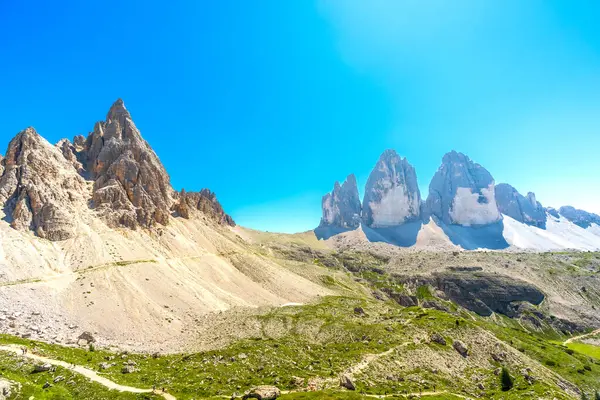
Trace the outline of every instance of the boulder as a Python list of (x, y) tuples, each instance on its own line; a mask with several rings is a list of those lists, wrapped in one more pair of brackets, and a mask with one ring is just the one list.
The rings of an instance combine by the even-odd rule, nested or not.
[(276, 399), (281, 395), (281, 391), (277, 387), (273, 386), (266, 385), (262, 385), (254, 388), (244, 395), (243, 398), (244, 399), (273, 400)]
[(136, 368), (132, 365), (124, 365), (121, 370), (122, 373), (124, 374), (128, 374), (132, 373), (136, 371)]
[(466, 358), (467, 357), (469, 352), (467, 347), (463, 342), (459, 340), (455, 340), (453, 343), (453, 348), (462, 356)]
[(35, 373), (46, 372), (51, 371), (52, 369), (52, 365), (49, 363), (45, 363), (43, 364), (39, 364), (35, 365), (34, 370)]
[(447, 343), (444, 337), (438, 333), (436, 332), (431, 335), (430, 340), (431, 342), (439, 344), (443, 346), (446, 346)]
[(340, 378), (340, 387), (342, 387), (352, 391), (356, 390), (356, 388), (354, 383), (351, 377), (347, 374), (343, 374)]
[(94, 337), (91, 333), (86, 331), (87, 332), (84, 332), (78, 336), (78, 341), (82, 341), (85, 342), (84, 345), (91, 343), (95, 343), (96, 341)]
[(406, 158), (402, 158), (393, 150), (386, 150), (382, 154), (370, 175), (365, 188), (362, 217), (363, 223), (367, 226), (375, 228), (382, 228), (402, 225), (408, 222), (419, 220), (421, 216), (421, 197), (415, 170)]

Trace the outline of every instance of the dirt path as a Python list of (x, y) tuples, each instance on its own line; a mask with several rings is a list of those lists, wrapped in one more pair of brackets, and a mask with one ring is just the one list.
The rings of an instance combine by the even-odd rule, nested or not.
[(400, 396), (408, 398), (415, 396), (432, 396), (446, 394), (465, 399), (467, 399), (467, 397), (459, 394), (446, 391), (423, 391), (425, 392), (402, 393), (395, 393), (383, 395), (362, 394), (366, 397), (377, 398), (397, 397)]
[(568, 339), (563, 342), (563, 345), (567, 345), (567, 344), (572, 342), (576, 340), (582, 339), (599, 334), (600, 334), (600, 328), (589, 333), (573, 337), (572, 337)]
[[(80, 374), (95, 382), (100, 384), (109, 389), (123, 392), (138, 393), (152, 393), (152, 389), (143, 389), (121, 385), (101, 376), (96, 372), (83, 366), (75, 365), (66, 362), (45, 357), (30, 353), (22, 354), (21, 346), (13, 345), (0, 345), (0, 351), (8, 352), (23, 356), (43, 363), (47, 363), (65, 368)], [(176, 400), (175, 397), (167, 393), (157, 393), (167, 400)]]

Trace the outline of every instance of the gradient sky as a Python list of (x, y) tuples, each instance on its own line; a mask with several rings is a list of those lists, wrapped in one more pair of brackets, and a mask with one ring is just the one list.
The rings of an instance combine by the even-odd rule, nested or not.
[(308, 230), (319, 224), (321, 196), (332, 189), (334, 181), (355, 172), (361, 191), (382, 150), (393, 148), (415, 165), (423, 197), (444, 153), (454, 149), (465, 153), (488, 169), (498, 182), (509, 182), (521, 192), (535, 191), (542, 204), (557, 207), (568, 204), (600, 213), (600, 3), (596, 1), (505, 0), (351, 1), (342, 0), (180, 1), (16, 1), (0, 0), (0, 154), (14, 134), (30, 125), (51, 142), (91, 131), (95, 121), (103, 119), (114, 99), (123, 98), (138, 127), (164, 163), (175, 189), (198, 190), (206, 186), (215, 192), (226, 210), (242, 225), (264, 230), (291, 232)]

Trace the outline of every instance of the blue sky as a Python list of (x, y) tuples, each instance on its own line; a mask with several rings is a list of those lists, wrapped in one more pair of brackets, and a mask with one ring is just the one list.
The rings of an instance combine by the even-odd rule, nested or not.
[(242, 225), (264, 230), (292, 232), (312, 229), (320, 220), (320, 198), (349, 173), (356, 173), (361, 190), (381, 151), (394, 148), (415, 166), (423, 195), (444, 153), (456, 148), (487, 168), (498, 182), (509, 182), (522, 192), (535, 191), (543, 205), (559, 206), (569, 204), (600, 213), (600, 28), (597, 23), (600, 7), (597, 1), (504, 0), (410, 1), (280, 0), (199, 2), (193, 1), (156, 2), (152, 1), (54, 2), (26, 1), (0, 1), (0, 154), (16, 132), (31, 125), (51, 142), (89, 132), (117, 97), (123, 98), (143, 136), (151, 144), (167, 168), (175, 189), (198, 190), (206, 186), (215, 191), (226, 210)]

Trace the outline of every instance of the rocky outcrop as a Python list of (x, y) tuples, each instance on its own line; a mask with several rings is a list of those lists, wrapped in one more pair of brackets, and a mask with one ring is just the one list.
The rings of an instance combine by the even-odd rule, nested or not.
[(560, 217), (559, 211), (552, 207), (546, 207), (545, 210), (547, 214), (557, 219), (561, 218)]
[(355, 229), (360, 225), (361, 205), (355, 176), (351, 173), (341, 185), (336, 181), (332, 192), (325, 195), (322, 199), (322, 218), (320, 224), (321, 227), (329, 226), (347, 229)]
[(384, 151), (368, 179), (365, 189), (365, 194), (363, 202), (363, 213), (362, 218), (365, 225), (376, 228), (395, 226), (420, 219), (421, 198), (415, 170), (406, 159), (401, 157), (393, 150)]
[(534, 193), (529, 192), (526, 197), (522, 196), (515, 188), (507, 184), (500, 184), (495, 186), (495, 196), (496, 202), (501, 213), (525, 224), (545, 229), (547, 219), (546, 212), (542, 205), (537, 201)]
[(60, 150), (46, 141), (32, 128), (27, 128), (10, 141), (4, 162), (5, 169), (0, 180), (0, 204), (4, 205), (5, 214), (12, 227), (19, 230), (33, 230), (38, 236), (52, 240), (63, 240), (74, 236), (76, 219), (79, 210), (86, 207), (85, 197), (87, 193), (85, 181), (75, 170), (72, 165), (63, 155)]
[(526, 302), (536, 305), (540, 304), (545, 296), (538, 288), (526, 282), (506, 276), (497, 275), (480, 271), (472, 272), (457, 272), (443, 271), (434, 273), (430, 276), (403, 276), (397, 277), (400, 283), (406, 283), (416, 287), (424, 285), (430, 285), (444, 293), (445, 297), (461, 306), (482, 316), (488, 316), (495, 312), (512, 317), (516, 316), (519, 302)]
[(79, 174), (84, 175), (85, 172), (82, 163), (78, 159), (76, 155), (76, 149), (74, 145), (67, 139), (62, 139), (55, 145), (62, 153), (65, 158), (72, 164), (75, 169)]
[(577, 209), (571, 206), (564, 206), (559, 209), (559, 213), (563, 216), (568, 220), (577, 225), (583, 228), (589, 228), (593, 224), (600, 225), (600, 216), (596, 214), (587, 212), (583, 210)]
[(490, 173), (480, 165), (472, 161), (464, 154), (453, 151), (444, 155), (442, 163), (432, 180), (429, 187), (429, 195), (426, 203), (426, 207), (429, 213), (447, 224), (453, 224), (465, 226), (478, 226), (492, 224), (502, 219), (496, 203), (494, 179)]
[(81, 137), (75, 137), (73, 147), (78, 161), (82, 163), (85, 170), (84, 175), (94, 180), (92, 206), (110, 226), (123, 226), (131, 228), (142, 227), (150, 227), (156, 224), (167, 224), (172, 203), (171, 188), (168, 175), (156, 154), (141, 136), (123, 102), (120, 98), (112, 105), (104, 122), (98, 122), (84, 143)]
[(207, 189), (203, 189), (199, 192), (187, 192), (183, 189), (177, 196), (173, 208), (177, 215), (187, 219), (189, 219), (197, 212), (201, 212), (210, 219), (220, 224), (224, 225), (235, 226), (235, 223), (231, 217), (225, 213), (221, 205), (216, 198), (216, 194)]
[(0, 157), (0, 175), (1, 177), (4, 171), (4, 158), (1, 154)]

